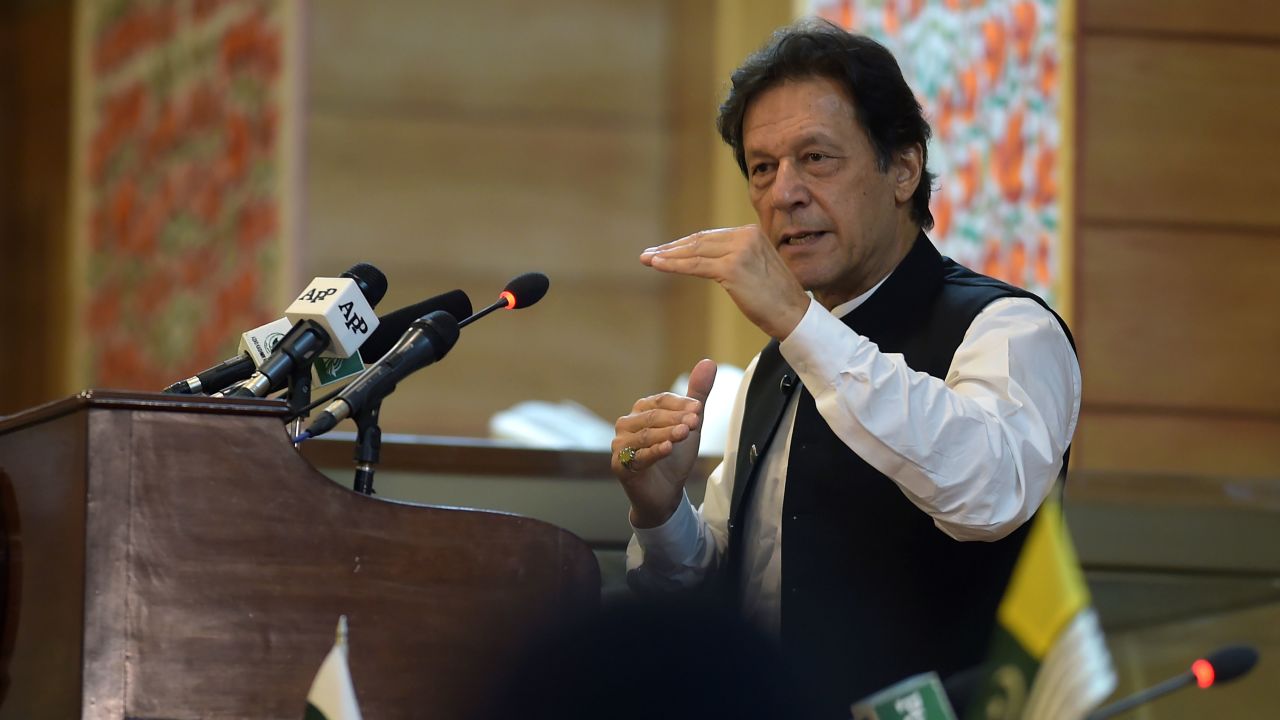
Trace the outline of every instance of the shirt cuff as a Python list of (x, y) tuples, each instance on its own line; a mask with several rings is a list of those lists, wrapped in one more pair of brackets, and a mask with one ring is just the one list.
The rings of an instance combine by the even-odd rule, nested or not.
[(698, 519), (686, 492), (676, 510), (666, 522), (653, 528), (632, 528), (637, 540), (644, 551), (646, 559), (657, 556), (674, 564), (683, 564), (697, 546), (699, 536)]
[(848, 367), (849, 349), (865, 339), (852, 330), (817, 301), (812, 299), (810, 305), (802, 319), (788, 336), (780, 342), (779, 349), (784, 358), (803, 377), (819, 377), (829, 384)]

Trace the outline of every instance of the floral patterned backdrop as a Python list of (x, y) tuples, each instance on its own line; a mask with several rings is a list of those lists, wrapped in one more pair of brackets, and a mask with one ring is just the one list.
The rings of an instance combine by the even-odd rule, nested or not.
[(280, 310), (284, 248), (282, 214), (286, 172), (283, 147), (285, 28), (288, 3), (270, 0), (84, 0), (80, 4), (76, 188), (78, 214), (75, 219), (84, 283), (80, 312), (84, 350), (79, 359), (81, 375), (90, 386), (156, 390), (234, 353), (240, 332), (272, 319)]
[(802, 0), (802, 14), (822, 16), (848, 29), (875, 37), (893, 51), (925, 110), (935, 133), (929, 148), (929, 163), (938, 180), (931, 207), (937, 225), (930, 234), (943, 252), (974, 269), (1035, 291), (1051, 303), (1063, 300), (1064, 210), (1060, 202), (1063, 135), (1061, 123), (1063, 58), (1060, 37), (1062, 3), (1057, 0)]

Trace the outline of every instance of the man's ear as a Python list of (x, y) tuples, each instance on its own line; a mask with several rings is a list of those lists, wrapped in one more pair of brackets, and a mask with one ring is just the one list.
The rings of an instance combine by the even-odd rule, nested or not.
[(913, 144), (897, 150), (894, 154), (890, 170), (891, 175), (894, 181), (895, 193), (895, 198), (898, 203), (905, 203), (910, 201), (921, 179), (923, 150), (919, 144)]

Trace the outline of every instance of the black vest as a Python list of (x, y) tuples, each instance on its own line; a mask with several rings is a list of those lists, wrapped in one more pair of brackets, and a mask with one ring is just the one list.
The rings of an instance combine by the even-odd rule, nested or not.
[[(812, 394), (800, 385), (773, 341), (763, 350), (748, 389), (732, 496), (726, 579), (735, 592), (741, 570), (744, 515), (759, 459), (767, 451), (791, 392), (801, 391), (793, 434), (783, 505), (781, 631), (783, 649), (826, 698), (831, 710), (847, 718), (848, 704), (913, 674), (932, 670), (944, 677), (982, 662), (994, 627), (996, 610), (1027, 532), (1028, 523), (997, 542), (957, 542), (936, 528), (931, 517), (910, 503), (895, 483), (862, 460), (833, 433), (818, 412)], [(944, 379), (955, 352), (974, 318), (991, 302), (1002, 297), (1022, 297), (1045, 303), (1030, 293), (976, 273), (940, 255), (922, 232), (903, 261), (871, 297), (842, 320), (886, 353), (901, 353), (910, 368)]]

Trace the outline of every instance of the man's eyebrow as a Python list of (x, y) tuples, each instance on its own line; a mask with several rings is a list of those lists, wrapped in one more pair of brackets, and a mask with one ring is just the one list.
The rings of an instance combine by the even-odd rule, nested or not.
[[(800, 136), (789, 144), (790, 149), (797, 149), (817, 145), (830, 146), (836, 144), (835, 138), (827, 133), (816, 131)], [(747, 147), (744, 151), (744, 157), (750, 159), (763, 157), (772, 158), (774, 154), (760, 149)]]

